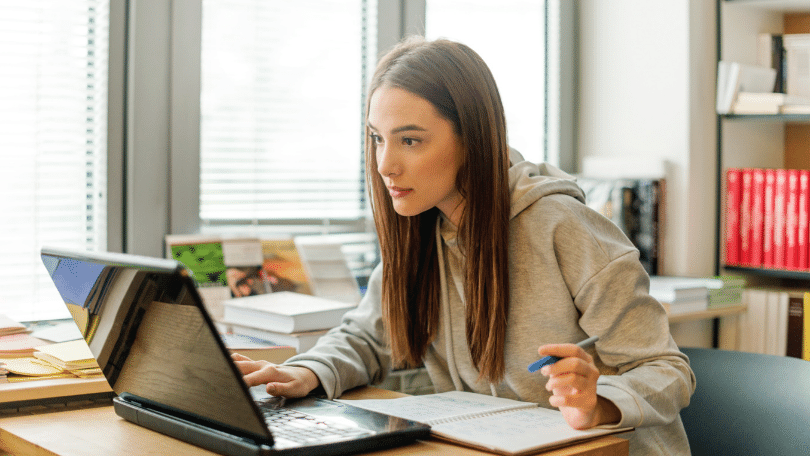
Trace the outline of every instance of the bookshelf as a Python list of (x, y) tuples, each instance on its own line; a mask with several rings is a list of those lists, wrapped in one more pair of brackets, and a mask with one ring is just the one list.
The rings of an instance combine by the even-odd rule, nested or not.
[[(775, 290), (788, 288), (810, 290), (810, 271), (725, 265), (725, 215), (726, 169), (734, 168), (810, 169), (810, 114), (743, 115), (717, 114), (716, 119), (716, 201), (715, 274), (733, 274), (745, 276), (748, 286)], [(716, 27), (717, 36), (716, 61), (732, 61), (756, 66), (759, 33), (783, 34), (810, 33), (810, 0), (717, 0)], [(716, 348), (738, 338), (736, 330), (744, 331), (734, 321), (741, 322), (762, 315), (755, 310), (752, 316), (741, 319), (726, 319), (722, 313), (705, 318), (713, 318), (713, 344)], [(772, 307), (774, 303), (769, 300), (768, 305)]]
[[(745, 168), (769, 168), (810, 169), (810, 114), (738, 115), (726, 114), (717, 116), (716, 198), (717, 216), (716, 251), (717, 259), (716, 272), (745, 275), (753, 285), (802, 286), (810, 288), (810, 271), (773, 269), (730, 266), (724, 264), (725, 254), (724, 236), (725, 228), (724, 214), (725, 170), (732, 167)], [(810, 33), (810, 0), (717, 0), (717, 60), (729, 60), (752, 65), (756, 65), (757, 41), (758, 34), (764, 32), (777, 34)]]

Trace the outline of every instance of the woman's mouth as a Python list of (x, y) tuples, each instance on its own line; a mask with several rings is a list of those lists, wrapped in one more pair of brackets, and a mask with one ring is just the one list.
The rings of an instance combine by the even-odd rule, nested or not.
[(392, 198), (401, 198), (406, 196), (411, 193), (414, 189), (397, 187), (393, 186), (388, 186), (389, 193)]

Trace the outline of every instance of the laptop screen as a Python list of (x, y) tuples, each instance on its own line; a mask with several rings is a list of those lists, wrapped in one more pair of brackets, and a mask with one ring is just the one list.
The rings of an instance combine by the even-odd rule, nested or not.
[(202, 303), (187, 270), (175, 261), (102, 253), (78, 254), (43, 248), (42, 259), (76, 323), (115, 393), (133, 395), (164, 408), (242, 432), (269, 439), (269, 432), (258, 414), (239, 372), (229, 359), (210, 317), (201, 309)]

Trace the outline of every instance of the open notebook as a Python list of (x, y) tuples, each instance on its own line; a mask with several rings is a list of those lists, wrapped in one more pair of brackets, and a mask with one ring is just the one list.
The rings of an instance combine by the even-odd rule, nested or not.
[(248, 390), (205, 308), (188, 270), (176, 261), (121, 254), (82, 252), (42, 248), (42, 260), (109, 384), (117, 395), (113, 403), (117, 415), (137, 424), (222, 454), (235, 455), (287, 455), (356, 453), (404, 444), (429, 435), (429, 426), (393, 416), (366, 410), (318, 397), (288, 400), (267, 395), (262, 385)]
[(627, 431), (632, 428), (598, 427), (586, 430), (575, 430), (569, 426), (559, 411), (540, 407), (535, 403), (514, 400), (469, 392), (452, 391), (442, 393), (383, 400), (345, 400), (341, 402), (397, 416), (431, 425), (433, 435), (469, 446), (506, 455), (532, 454), (538, 451), (594, 438), (599, 436)]

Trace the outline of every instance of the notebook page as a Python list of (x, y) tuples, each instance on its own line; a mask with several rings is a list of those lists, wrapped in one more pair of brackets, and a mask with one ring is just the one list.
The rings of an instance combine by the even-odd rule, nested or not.
[(432, 432), (441, 437), (504, 454), (518, 454), (561, 445), (567, 443), (616, 432), (616, 430), (597, 428), (582, 431), (571, 428), (566, 422), (559, 411), (537, 407), (529, 409), (523, 409), (465, 420), (447, 422), (432, 426)]
[(410, 396), (392, 399), (339, 400), (355, 406), (431, 425), (468, 416), (476, 416), (488, 413), (496, 413), (500, 411), (530, 407), (535, 408), (539, 407), (535, 403), (525, 402), (468, 392), (453, 391), (443, 393), (415, 396)]

